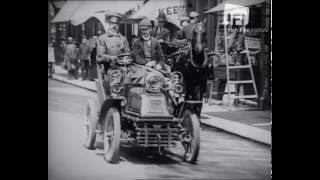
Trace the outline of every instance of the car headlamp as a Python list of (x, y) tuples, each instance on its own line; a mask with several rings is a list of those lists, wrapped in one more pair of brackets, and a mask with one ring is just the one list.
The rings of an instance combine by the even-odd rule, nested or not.
[(183, 86), (179, 83), (175, 84), (174, 85), (174, 92), (178, 94), (181, 94), (183, 91)]
[(183, 92), (183, 76), (181, 72), (175, 71), (171, 74), (171, 78), (172, 88), (173, 89), (175, 93), (180, 94)]
[(149, 92), (160, 92), (161, 85), (161, 81), (160, 77), (154, 75), (149, 77), (148, 77), (146, 81), (146, 87)]
[(171, 76), (171, 80), (172, 84), (182, 83), (183, 79), (183, 76), (181, 72), (175, 71), (174, 71)]

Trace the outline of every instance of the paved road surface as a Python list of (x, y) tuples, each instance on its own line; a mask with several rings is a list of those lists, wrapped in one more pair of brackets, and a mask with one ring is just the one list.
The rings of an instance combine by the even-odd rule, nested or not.
[(83, 114), (87, 99), (91, 97), (95, 97), (95, 93), (90, 92), (70, 85), (48, 79), (48, 169), (49, 173), (48, 176), (50, 180), (66, 180), (70, 179), (89, 180), (96, 180), (138, 179), (154, 178), (161, 179), (266, 179), (270, 179), (271, 159), (271, 152), (269, 147), (243, 138), (214, 129), (204, 128), (201, 132), (201, 146), (198, 164), (192, 165), (182, 161), (178, 154), (180, 150), (178, 147), (172, 151), (177, 154), (161, 157), (147, 155), (136, 149), (121, 149), (121, 161), (117, 164), (108, 164), (103, 158), (101, 151), (97, 150), (92, 151), (88, 150), (83, 147), (83, 141), (85, 137), (85, 131)]

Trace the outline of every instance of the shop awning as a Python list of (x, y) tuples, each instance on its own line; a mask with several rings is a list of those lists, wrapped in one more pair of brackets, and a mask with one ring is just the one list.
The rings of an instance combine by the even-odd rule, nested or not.
[(264, 2), (267, 0), (225, 0), (225, 1), (221, 3), (213, 8), (209, 10), (204, 12), (205, 13), (216, 13), (216, 12), (232, 10), (243, 7), (246, 7), (259, 4)]
[(105, 15), (104, 11), (111, 11), (123, 14), (132, 9), (137, 9), (138, 5), (142, 5), (143, 4), (143, 0), (130, 0), (132, 1), (127, 0), (121, 1), (123, 0), (117, 1), (106, 0), (104, 1), (77, 1), (69, 0), (71, 1), (67, 1), (60, 11), (56, 16), (51, 22), (53, 23), (60, 22), (71, 22), (71, 24), (75, 25), (75, 26), (83, 23), (92, 17), (94, 17), (98, 19), (104, 26), (105, 28)]
[(59, 12), (54, 18), (51, 22), (52, 23), (64, 22), (68, 22), (71, 18), (72, 16), (77, 10), (83, 2), (84, 1), (67, 1), (60, 10)]
[(51, 1), (55, 6), (56, 7), (59, 9), (61, 9), (66, 2), (67, 1), (63, 1), (59, 0), (61, 1)]
[(73, 25), (78, 25), (83, 23), (89, 19), (89, 18), (94, 17), (98, 18), (100, 21), (104, 22), (104, 11), (108, 10), (122, 14), (124, 14), (128, 11), (132, 9), (137, 9), (138, 5), (140, 5), (144, 2), (142, 0), (138, 1), (139, 0), (135, 1), (84, 1), (82, 4), (73, 15), (70, 20)]
[(145, 4), (137, 11), (132, 15), (128, 18), (135, 19), (149, 18), (151, 20), (156, 20), (159, 14), (159, 11), (163, 11), (166, 15), (167, 21), (175, 25), (180, 28), (180, 20), (181, 18), (186, 16), (186, 7), (185, 0), (150, 0)]

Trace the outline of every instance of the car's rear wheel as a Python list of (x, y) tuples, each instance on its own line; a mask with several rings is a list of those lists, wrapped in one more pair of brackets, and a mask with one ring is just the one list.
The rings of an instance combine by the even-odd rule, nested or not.
[(84, 144), (86, 148), (90, 149), (94, 149), (94, 147), (96, 136), (96, 132), (98, 119), (97, 114), (96, 104), (93, 99), (89, 99), (87, 103), (85, 117), (86, 135), (85, 144)]
[(194, 113), (188, 110), (186, 110), (183, 115), (182, 128), (183, 126), (184, 132), (182, 138), (182, 145), (184, 149), (184, 160), (190, 163), (195, 163), (197, 160), (199, 154), (200, 146), (200, 122), (198, 116)]
[(104, 156), (105, 160), (109, 162), (110, 163), (116, 163), (119, 161), (120, 147), (120, 135), (121, 131), (120, 122), (120, 114), (117, 108), (111, 107), (106, 114), (104, 124), (105, 124), (104, 129)]

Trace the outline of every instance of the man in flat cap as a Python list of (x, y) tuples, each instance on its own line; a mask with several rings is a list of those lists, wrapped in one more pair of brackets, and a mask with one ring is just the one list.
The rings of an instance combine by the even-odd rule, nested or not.
[(89, 65), (91, 49), (89, 42), (85, 36), (83, 36), (81, 44), (79, 46), (78, 58), (80, 61), (81, 68), (81, 72), (82, 80), (84, 80), (88, 79)]
[[(153, 37), (151, 35), (152, 29), (152, 25), (150, 20), (148, 19), (144, 19), (139, 23), (140, 27), (140, 37), (137, 38), (132, 44), (132, 54), (134, 57), (134, 62), (139, 65), (142, 65), (150, 67), (161, 70), (168, 71), (168, 67), (165, 64), (165, 58), (159, 41)], [(143, 69), (139, 66), (133, 66), (132, 65), (130, 74), (131, 78), (131, 82), (141, 84), (145, 83), (143, 78), (146, 74)]]
[(132, 52), (135, 58), (135, 62), (138, 64), (145, 65), (150, 67), (154, 67), (156, 64), (160, 64), (164, 69), (164, 66), (165, 58), (160, 44), (159, 41), (152, 37), (151, 38), (152, 25), (150, 20), (148, 19), (144, 19), (140, 22), (140, 26), (141, 36), (133, 42), (132, 48)]
[(166, 22), (167, 22), (165, 13), (161, 11), (159, 14), (158, 18), (157, 16), (158, 25), (157, 27), (153, 29), (152, 36), (156, 39), (160, 41), (160, 42), (169, 41), (170, 33), (170, 31), (166, 28), (165, 27)]
[(118, 55), (125, 53), (129, 53), (130, 51), (129, 44), (127, 40), (124, 36), (120, 34), (119, 29), (119, 22), (121, 19), (121, 15), (115, 13), (106, 16), (106, 21), (109, 27), (105, 34), (101, 35), (98, 40), (97, 55), (97, 61), (102, 61), (106, 65), (105, 69), (106, 71), (109, 67), (114, 68), (116, 67), (116, 61), (119, 60)]
[(190, 39), (190, 34), (192, 29), (195, 24), (199, 23), (199, 13), (198, 13), (195, 11), (191, 11), (189, 15), (190, 20), (189, 24), (183, 27), (182, 38), (185, 39)]
[(189, 18), (187, 17), (183, 17), (185, 18), (181, 18), (180, 21), (180, 27), (181, 25), (182, 29), (180, 29), (177, 31), (176, 32), (174, 37), (175, 39), (179, 39), (179, 40), (183, 39), (183, 28), (189, 24)]

